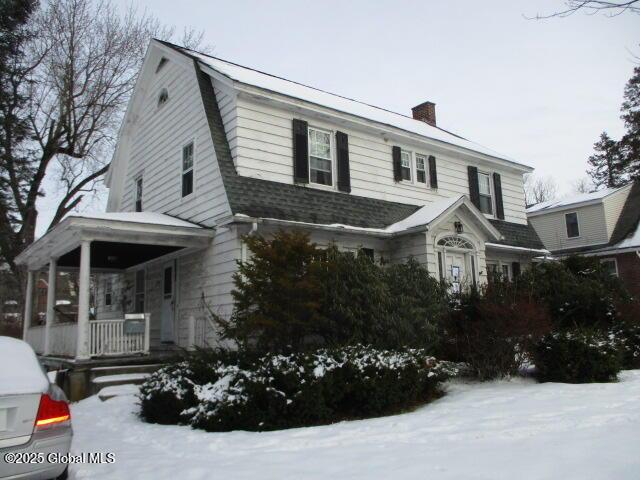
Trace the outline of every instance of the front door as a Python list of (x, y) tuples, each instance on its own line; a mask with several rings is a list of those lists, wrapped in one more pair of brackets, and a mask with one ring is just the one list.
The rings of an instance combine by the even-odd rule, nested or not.
[(446, 252), (446, 269), (447, 279), (451, 285), (451, 290), (455, 293), (459, 293), (461, 289), (461, 285), (465, 274), (465, 255), (461, 253)]
[(163, 268), (163, 294), (162, 303), (161, 326), (161, 342), (168, 343), (174, 342), (174, 326), (175, 304), (175, 269), (174, 264), (172, 261), (171, 263), (165, 264)]

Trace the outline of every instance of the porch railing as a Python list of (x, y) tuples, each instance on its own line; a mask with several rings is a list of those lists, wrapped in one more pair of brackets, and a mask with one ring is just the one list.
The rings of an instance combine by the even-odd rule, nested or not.
[[(57, 323), (50, 326), (49, 341), (49, 355), (70, 357), (74, 357), (76, 353), (77, 337), (77, 323)], [(45, 354), (45, 325), (31, 326), (27, 331), (26, 340), (38, 354)]]
[(102, 320), (93, 320), (89, 322), (90, 328), (90, 356), (97, 356), (123, 355), (149, 352), (150, 334), (150, 314), (134, 314), (132, 315), (126, 315), (124, 319)]

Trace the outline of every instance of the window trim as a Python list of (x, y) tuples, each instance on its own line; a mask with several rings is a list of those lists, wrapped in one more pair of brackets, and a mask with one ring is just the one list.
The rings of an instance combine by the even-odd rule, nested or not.
[[(565, 232), (567, 239), (571, 240), (580, 238), (581, 236), (581, 230), (579, 217), (579, 213), (576, 211), (571, 211), (573, 212), (568, 212), (564, 214), (565, 224)], [(569, 230), (567, 220), (567, 216), (574, 214), (576, 219), (577, 232), (578, 234), (574, 236), (569, 236)]]
[(603, 264), (609, 262), (613, 262), (614, 266), (614, 272), (610, 275), (617, 277), (619, 277), (619, 272), (617, 263), (617, 259), (614, 257), (610, 257), (606, 258), (600, 259), (600, 264)]
[[(143, 174), (140, 174), (135, 178), (134, 183), (134, 212), (142, 212), (144, 206), (143, 204), (144, 186)], [(138, 199), (138, 184), (140, 184), (140, 196)], [(138, 209), (138, 201), (140, 204), (140, 209)]]
[[(191, 199), (195, 195), (196, 191), (196, 141), (194, 137), (188, 141), (183, 143), (180, 149), (180, 185), (181, 201)], [(193, 149), (193, 155), (192, 164), (190, 169), (184, 170), (184, 149), (191, 144)], [(183, 187), (184, 175), (190, 171), (192, 172), (192, 189), (190, 193), (186, 195), (183, 195)]]
[(478, 194), (479, 198), (488, 196), (485, 194), (481, 193), (480, 188), (480, 176), (483, 175), (488, 178), (489, 194), (490, 201), (491, 207), (491, 213), (485, 213), (479, 208), (482, 214), (491, 218), (496, 218), (495, 194), (492, 182), (492, 174), (488, 172), (478, 170)]
[[(324, 128), (308, 125), (307, 128), (307, 156), (308, 168), (309, 184), (319, 188), (334, 190), (337, 188), (337, 180), (336, 176), (337, 164), (335, 152), (334, 138), (334, 132)], [(324, 160), (329, 160), (331, 164), (331, 185), (313, 182), (311, 172), (312, 168), (311, 163), (311, 130), (317, 131), (328, 135), (329, 139), (329, 159), (321, 159)]]

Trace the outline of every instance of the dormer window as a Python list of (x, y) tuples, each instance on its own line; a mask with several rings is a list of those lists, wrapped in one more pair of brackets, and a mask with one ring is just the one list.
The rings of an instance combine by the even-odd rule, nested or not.
[(478, 175), (479, 199), (480, 201), (480, 209), (482, 213), (491, 215), (493, 212), (492, 196), (491, 187), (491, 179), (489, 174), (479, 172)]
[(332, 179), (333, 175), (331, 149), (331, 137), (330, 132), (310, 127), (308, 128), (309, 162), (309, 166), (310, 182), (317, 184), (331, 186), (333, 185)]
[(157, 104), (159, 108), (168, 102), (169, 98), (168, 92), (166, 88), (163, 88), (160, 92), (158, 96), (158, 100)]
[(411, 181), (412, 177), (411, 172), (411, 153), (403, 150), (401, 153), (401, 168), (402, 180)]

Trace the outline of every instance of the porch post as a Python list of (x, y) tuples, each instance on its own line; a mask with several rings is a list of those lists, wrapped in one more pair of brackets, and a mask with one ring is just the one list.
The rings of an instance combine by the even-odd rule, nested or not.
[(30, 328), (31, 324), (33, 308), (33, 292), (34, 276), (34, 272), (28, 269), (27, 276), (27, 282), (25, 298), (25, 304), (23, 322), (23, 338), (26, 342), (29, 328)]
[(90, 359), (90, 342), (89, 319), (89, 303), (90, 281), (90, 241), (86, 240), (82, 240), (81, 245), (79, 277), (78, 317), (77, 328), (77, 342), (76, 359)]
[(49, 355), (51, 350), (50, 347), (50, 330), (55, 318), (56, 292), (57, 264), (57, 258), (50, 258), (49, 267), (47, 291), (47, 299), (46, 320), (44, 332), (44, 355)]

